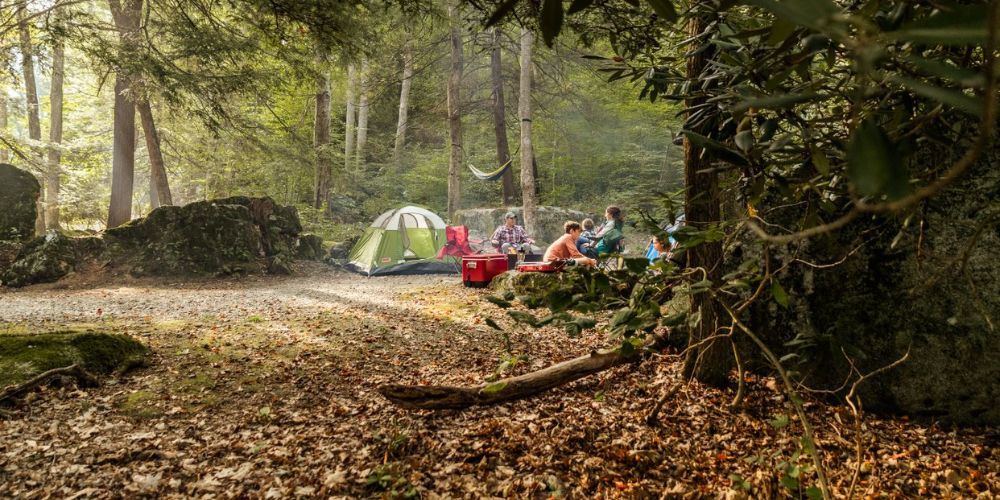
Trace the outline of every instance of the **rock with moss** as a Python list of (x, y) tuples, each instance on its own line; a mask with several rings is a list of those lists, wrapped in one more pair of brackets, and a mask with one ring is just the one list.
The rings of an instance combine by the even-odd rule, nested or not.
[(0, 164), (0, 240), (24, 242), (35, 236), (36, 203), (41, 191), (40, 184), (31, 173), (8, 164)]
[(23, 246), (22, 242), (14, 240), (0, 240), (0, 276), (2, 276), (16, 259), (20, 251)]
[(296, 251), (296, 256), (298, 259), (311, 260), (322, 260), (325, 254), (322, 237), (314, 234), (301, 234), (298, 239), (298, 245)]
[(143, 363), (149, 351), (142, 343), (126, 335), (90, 331), (88, 332), (62, 332), (26, 335), (16, 334), (0, 334), (0, 388), (21, 384), (39, 374), (52, 369), (66, 367), (77, 364), (92, 374), (107, 374), (123, 371)]
[(56, 281), (74, 270), (80, 261), (99, 255), (103, 247), (102, 239), (93, 237), (70, 237), (56, 231), (52, 231), (27, 243), (20, 248), (14, 260), (0, 275), (0, 281), (5, 286), (18, 287), (30, 284)]

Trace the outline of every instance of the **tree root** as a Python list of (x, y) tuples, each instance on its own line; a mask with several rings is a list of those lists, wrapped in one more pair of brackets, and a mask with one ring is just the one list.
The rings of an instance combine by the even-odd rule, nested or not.
[[(537, 394), (589, 375), (628, 363), (640, 361), (644, 357), (637, 355), (628, 356), (622, 354), (618, 349), (595, 351), (587, 355), (553, 365), (541, 370), (491, 383), (468, 387), (448, 386), (417, 386), (397, 384), (386, 384), (379, 387), (378, 391), (392, 403), (407, 409), (461, 409), (477, 405), (489, 405), (523, 398)], [(651, 335), (647, 341), (645, 348), (658, 348), (665, 341), (664, 337)]]
[(53, 378), (60, 376), (71, 376), (77, 380), (78, 385), (92, 387), (99, 385), (98, 379), (76, 364), (70, 366), (48, 370), (21, 384), (16, 386), (8, 387), (0, 393), (0, 404), (14, 399), (42, 385)]

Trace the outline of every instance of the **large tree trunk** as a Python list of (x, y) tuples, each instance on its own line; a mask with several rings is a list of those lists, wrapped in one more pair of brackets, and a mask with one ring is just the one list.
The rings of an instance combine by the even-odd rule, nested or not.
[(406, 132), (408, 123), (408, 117), (409, 97), (414, 70), (414, 60), (412, 39), (408, 39), (405, 45), (403, 55), (403, 71), (399, 103), (399, 107), (393, 157), (394, 165), (397, 173), (402, 172), (403, 168)]
[[(391, 402), (401, 407), (411, 409), (460, 409), (475, 405), (487, 405), (529, 397), (573, 381), (626, 363), (639, 361), (644, 358), (640, 355), (624, 356), (618, 348), (591, 352), (587, 355), (550, 366), (541, 370), (491, 383), (487, 383), (469, 387), (386, 384), (379, 387), (378, 391)], [(650, 336), (646, 343), (647, 348), (655, 348), (661, 346), (665, 337)]]
[(139, 114), (144, 133), (145, 141), (150, 161), (151, 199), (155, 200), (153, 208), (165, 205), (173, 205), (172, 198), (158, 134), (152, 113), (151, 106), (148, 100), (144, 100), (135, 104)]
[[(115, 96), (113, 130), (112, 167), (112, 185), (107, 228), (112, 228), (131, 220), (132, 199), (134, 181), (135, 125), (135, 107), (125, 94), (130, 87), (129, 74), (117, 73), (115, 83)], [(142, 8), (142, 0), (109, 0), (115, 24), (119, 32), (120, 42), (124, 45), (130, 44), (139, 26)]]
[(367, 134), (368, 132), (369, 104), (370, 80), (369, 76), (370, 68), (367, 60), (363, 60), (360, 73), (360, 94), (358, 110), (357, 140), (356, 147), (356, 170), (359, 172), (363, 170), (365, 166)]
[(463, 146), (461, 116), (461, 84), (464, 65), (464, 55), (457, 2), (451, 2), (448, 10), (450, 22), (451, 54), (451, 68), (447, 90), (447, 101), (449, 124), (450, 149), (447, 192), (447, 210), (449, 219), (454, 221), (454, 214), (459, 208), (461, 197), (460, 175), (463, 159)]
[(317, 58), (318, 74), (316, 82), (316, 96), (314, 120), (314, 132), (313, 136), (315, 155), (314, 190), (313, 208), (320, 209), (329, 196), (332, 172), (332, 163), (329, 152), (331, 119), (330, 72), (326, 55), (321, 53)]
[(533, 33), (528, 29), (522, 27), (521, 36), (519, 99), (518, 106), (520, 125), (520, 148), (521, 184), (524, 226), (530, 236), (536, 233), (536, 211), (537, 203), (535, 171), (531, 129), (531, 89)]
[[(40, 154), (35, 146), (41, 139), (39, 108), (36, 83), (34, 73), (33, 48), (28, 21), (27, 2), (22, 2), (18, 5), (16, 13), (18, 22), (20, 49), (22, 56), (22, 70), (25, 88), (29, 137), (33, 143), (31, 148), (33, 152), (32, 157), (40, 164)], [(39, 235), (45, 233), (45, 207), (40, 196), (36, 209), (35, 233)], [(44, 177), (41, 183), (44, 187)]]
[[(50, 132), (46, 181), (46, 229), (55, 230), (60, 229), (60, 200), (59, 196), (61, 169), (60, 165), (63, 122), (63, 92), (65, 59), (63, 42), (57, 38), (53, 46), (52, 61), (52, 74), (50, 88)], [(60, 8), (55, 15), (60, 16)]]
[(345, 173), (353, 172), (352, 164), (352, 160), (354, 156), (355, 142), (356, 126), (357, 72), (353, 63), (348, 65), (348, 69), (346, 94), (345, 131), (345, 138), (344, 161)]
[[(491, 71), (494, 123), (497, 151), (498, 166), (504, 166), (510, 159), (510, 154), (505, 121), (505, 107), (503, 93), (503, 85), (501, 57), (501, 44), (502, 32), (500, 28), (494, 28), (492, 36), (491, 59)], [(502, 180), (503, 200), (504, 206), (512, 205), (515, 197), (513, 175), (513, 170), (509, 168), (503, 173)]]
[[(719, 386), (725, 385), (733, 362), (729, 338), (705, 340), (719, 333), (722, 326), (721, 308), (708, 293), (691, 295), (690, 314), (700, 313), (700, 324), (690, 330), (689, 349), (684, 368), (684, 375), (710, 385)], [(717, 174), (713, 171), (704, 151), (685, 138), (684, 144), (685, 166), (685, 209), (686, 225), (702, 230), (719, 222), (721, 216), (719, 187)], [(722, 280), (722, 242), (701, 243), (687, 252), (688, 266), (692, 268), (703, 268), (707, 274), (706, 278), (717, 284)], [(687, 60), (687, 78), (692, 81), (697, 80), (706, 67), (704, 51), (699, 51)], [(693, 37), (701, 34), (705, 22), (696, 16), (688, 20), (688, 35)], [(705, 100), (701, 96), (687, 99), (685, 104), (689, 108), (701, 105)], [(706, 136), (704, 130), (692, 130)]]

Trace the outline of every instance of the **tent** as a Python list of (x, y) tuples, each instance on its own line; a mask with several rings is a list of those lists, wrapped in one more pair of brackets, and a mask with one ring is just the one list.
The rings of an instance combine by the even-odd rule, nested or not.
[(457, 273), (458, 269), (453, 258), (439, 260), (435, 258), (446, 242), (446, 224), (440, 217), (428, 209), (416, 206), (407, 205), (383, 213), (367, 228), (362, 236), (350, 251), (346, 268), (368, 276), (391, 274), (419, 274), (441, 272)]

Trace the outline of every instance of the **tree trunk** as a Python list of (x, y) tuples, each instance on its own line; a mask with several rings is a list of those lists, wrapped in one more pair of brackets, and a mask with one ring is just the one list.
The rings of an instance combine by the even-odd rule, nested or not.
[[(535, 395), (570, 382), (626, 363), (642, 361), (643, 357), (637, 354), (626, 356), (616, 349), (598, 351), (527, 374), (490, 383), (469, 387), (386, 384), (379, 387), (378, 391), (391, 402), (401, 407), (411, 409), (460, 409), (476, 405), (486, 405), (519, 399)], [(650, 336), (646, 343), (648, 348), (656, 348), (662, 344), (664, 337)]]
[(329, 152), (331, 119), (330, 73), (326, 54), (321, 54), (317, 56), (318, 68), (314, 122), (314, 132), (313, 136), (315, 155), (314, 192), (313, 206), (317, 209), (321, 209), (329, 196), (332, 172), (332, 164)]
[[(491, 70), (494, 123), (497, 151), (498, 167), (505, 165), (510, 159), (510, 154), (505, 121), (505, 107), (503, 93), (503, 85), (501, 57), (501, 44), (502, 32), (500, 28), (494, 28), (492, 40), (491, 55)], [(513, 204), (515, 196), (514, 189), (513, 170), (509, 168), (503, 173), (502, 180), (503, 204), (508, 207)]]
[(403, 55), (403, 71), (399, 103), (399, 107), (393, 157), (396, 172), (399, 173), (403, 171), (405, 140), (408, 121), (409, 96), (414, 70), (412, 39), (408, 39), (405, 45)]
[(153, 208), (165, 205), (173, 205), (172, 198), (159, 138), (152, 113), (151, 106), (147, 99), (136, 104), (144, 132), (145, 141), (150, 160), (151, 198), (154, 202)]
[(450, 22), (451, 56), (451, 68), (447, 90), (447, 101), (449, 124), (450, 149), (447, 192), (447, 211), (449, 220), (454, 220), (454, 214), (459, 209), (461, 198), (460, 174), (463, 160), (463, 147), (461, 113), (461, 84), (464, 65), (464, 57), (462, 35), (460, 29), (460, 19), (457, 2), (451, 2), (448, 10)]
[(345, 173), (353, 172), (352, 161), (354, 155), (356, 127), (356, 106), (355, 102), (357, 98), (357, 73), (353, 63), (348, 65), (346, 96), (345, 129), (345, 138), (344, 161)]
[(365, 169), (365, 153), (367, 139), (369, 111), (369, 73), (370, 69), (367, 59), (362, 62), (360, 77), (360, 94), (358, 110), (357, 140), (356, 147), (356, 169), (359, 173)]
[[(65, 59), (63, 42), (57, 38), (54, 43), (52, 57), (52, 74), (50, 88), (50, 132), (46, 184), (46, 228), (52, 230), (60, 230), (60, 200), (59, 196), (61, 168), (60, 168), (63, 121), (63, 92)], [(61, 9), (57, 9), (55, 15), (59, 17)]]
[[(730, 345), (731, 340), (727, 338), (704, 341), (719, 332), (722, 324), (720, 307), (708, 293), (691, 295), (690, 314), (700, 313), (700, 324), (690, 330), (689, 349), (684, 368), (684, 375), (710, 385), (717, 386), (725, 385), (733, 362)], [(710, 170), (711, 165), (705, 152), (685, 137), (684, 144), (685, 166), (685, 216), (687, 225), (699, 229), (704, 229), (721, 221), (720, 196), (717, 173)], [(688, 266), (692, 268), (703, 268), (712, 282), (719, 285), (722, 274), (722, 242), (699, 244), (687, 252)], [(687, 78), (691, 81), (698, 79), (705, 68), (705, 55), (703, 51), (687, 59)], [(694, 16), (688, 22), (688, 35), (692, 37), (702, 34), (704, 20)], [(686, 107), (691, 108), (704, 102), (703, 96), (686, 99)], [(703, 135), (708, 135), (704, 130), (692, 130)]]
[(520, 69), (520, 78), (518, 107), (520, 124), (520, 146), (521, 186), (523, 206), (523, 220), (525, 228), (529, 235), (536, 235), (536, 212), (537, 202), (534, 160), (531, 132), (531, 86), (533, 33), (528, 29), (522, 27), (521, 36)]
[[(0, 92), (0, 134), (6, 135), (8, 128), (8, 104), (6, 96), (4, 93)], [(7, 163), (10, 161), (10, 152), (5, 146), (0, 151), (0, 162)]]
[[(126, 94), (130, 87), (129, 74), (117, 73), (115, 83), (115, 96), (113, 130), (112, 167), (112, 185), (107, 228), (118, 227), (131, 219), (132, 199), (134, 182), (135, 124), (135, 107)], [(123, 52), (127, 52), (124, 46), (130, 44), (139, 26), (142, 8), (142, 0), (125, 0), (123, 4), (118, 0), (109, 0), (115, 24), (118, 30)]]
[[(20, 50), (22, 54), (22, 70), (25, 88), (26, 100), (26, 112), (28, 121), (29, 137), (33, 143), (31, 147), (34, 160), (41, 164), (37, 144), (41, 139), (39, 108), (36, 83), (34, 73), (33, 49), (27, 16), (27, 2), (22, 2), (18, 5), (16, 13), (20, 38)], [(40, 235), (45, 233), (45, 206), (40, 196), (36, 204), (36, 212), (35, 233)], [(44, 177), (41, 183), (44, 188), (45, 182)]]

